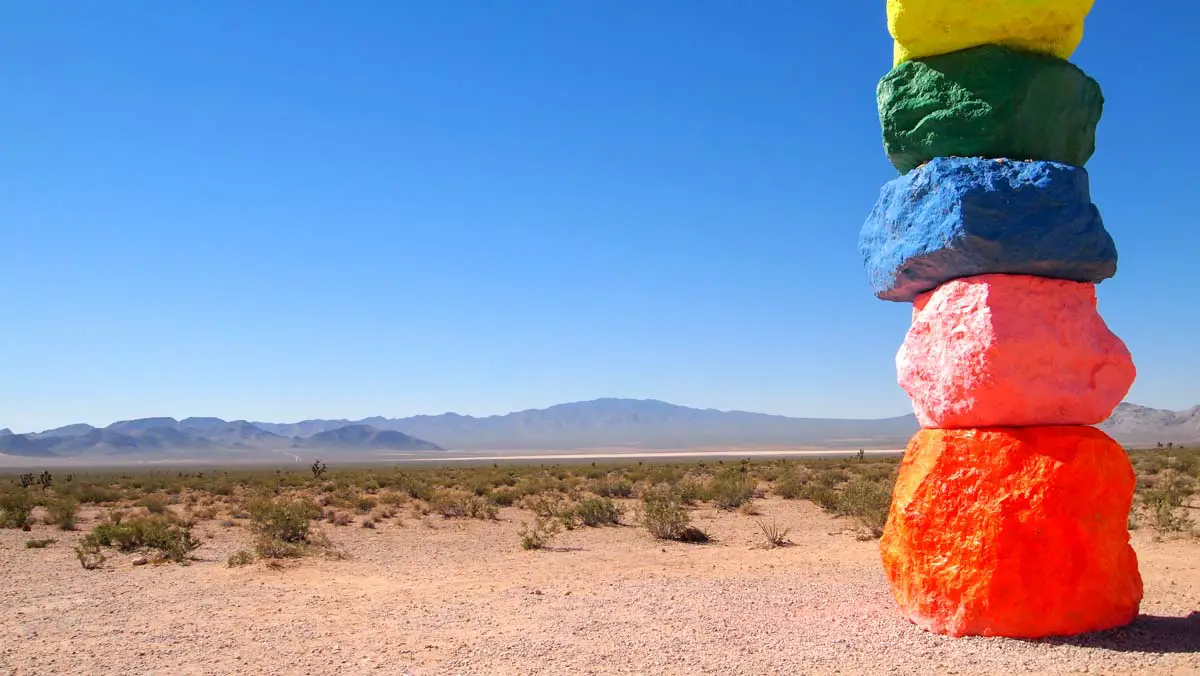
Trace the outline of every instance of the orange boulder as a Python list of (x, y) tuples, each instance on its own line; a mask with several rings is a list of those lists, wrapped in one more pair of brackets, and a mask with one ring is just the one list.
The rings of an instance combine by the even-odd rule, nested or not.
[(1124, 625), (1136, 617), (1142, 594), (1142, 582), (1126, 525), (1135, 486), (1134, 472), (1123, 448), (1097, 428), (1074, 426), (1039, 426), (1022, 428), (926, 429), (913, 436), (902, 463), (881, 545), (884, 568), (903, 613), (916, 624), (932, 632), (956, 636), (973, 635), (1033, 638), (1076, 634)]

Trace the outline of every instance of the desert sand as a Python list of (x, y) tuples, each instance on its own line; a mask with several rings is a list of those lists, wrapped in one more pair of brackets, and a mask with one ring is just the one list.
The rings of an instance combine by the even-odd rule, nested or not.
[[(517, 528), (531, 513), (508, 507), (496, 521), (454, 520), (408, 514), (383, 521), (376, 528), (320, 526), (349, 559), (306, 558), (274, 568), (263, 563), (227, 568), (227, 556), (252, 542), (244, 526), (206, 520), (193, 529), (205, 541), (190, 564), (133, 565), (134, 556), (113, 553), (100, 571), (82, 570), (70, 547), (98, 518), (85, 513), (77, 532), (65, 533), (48, 526), (0, 531), (0, 569), (3, 573), (0, 670), (7, 674), (1005, 674), (1011, 673), (1200, 674), (1200, 543), (1193, 539), (1156, 541), (1149, 530), (1133, 535), (1146, 587), (1142, 615), (1131, 627), (1078, 638), (1038, 641), (979, 638), (953, 639), (924, 633), (899, 617), (884, 580), (876, 540), (858, 540), (851, 522), (828, 516), (808, 501), (757, 500), (765, 518), (703, 508), (692, 515), (717, 541), (702, 545), (655, 541), (637, 527), (582, 528), (560, 534), (551, 551), (522, 551)], [(792, 546), (765, 549), (755, 518), (790, 525)], [(24, 542), (33, 537), (58, 539), (46, 549), (25, 549)]]

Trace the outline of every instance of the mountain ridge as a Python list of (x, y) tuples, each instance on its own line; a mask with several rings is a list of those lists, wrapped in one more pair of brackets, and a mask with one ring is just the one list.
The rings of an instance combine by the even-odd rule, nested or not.
[[(392, 418), (373, 416), (361, 419), (312, 419), (289, 423), (254, 422), (207, 417), (156, 417), (117, 421), (101, 429), (83, 422), (25, 435), (0, 430), (0, 454), (23, 457), (164, 460), (187, 458), (226, 460), (296, 456), (298, 450), (347, 455), (363, 454), (376, 456), (385, 451), (460, 451), (571, 450), (585, 448), (645, 448), (672, 449), (730, 447), (799, 446), (817, 448), (902, 448), (918, 426), (913, 414), (875, 419), (801, 418), (743, 411), (693, 408), (651, 399), (602, 398), (481, 417), (452, 413)], [(1100, 427), (1122, 443), (1152, 445), (1159, 442), (1200, 443), (1200, 406), (1178, 411), (1155, 409), (1125, 402)]]

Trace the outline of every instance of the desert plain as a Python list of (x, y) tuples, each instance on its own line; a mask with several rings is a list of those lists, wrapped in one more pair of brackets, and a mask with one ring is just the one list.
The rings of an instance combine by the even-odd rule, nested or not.
[(1196, 535), (1192, 457), (1181, 451), (1134, 454), (1140, 482), (1131, 527), (1146, 589), (1140, 617), (1129, 627), (1077, 637), (1036, 640), (943, 637), (923, 632), (899, 616), (881, 569), (877, 538), (894, 459), (719, 461), (668, 464), (376, 469), (197, 473), (164, 469), (53, 477), (45, 488), (28, 474), (23, 492), (30, 510), (22, 527), (0, 528), (1, 672), (22, 674), (1200, 674), (1200, 540)]

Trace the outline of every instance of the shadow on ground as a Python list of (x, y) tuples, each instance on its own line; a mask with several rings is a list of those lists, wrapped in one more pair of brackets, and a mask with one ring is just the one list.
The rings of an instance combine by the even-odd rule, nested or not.
[(1122, 652), (1167, 653), (1200, 653), (1200, 610), (1185, 617), (1168, 617), (1149, 615), (1141, 615), (1132, 623), (1126, 627), (1072, 637), (1049, 639), (1043, 641), (1053, 645), (1069, 645), (1096, 648)]

